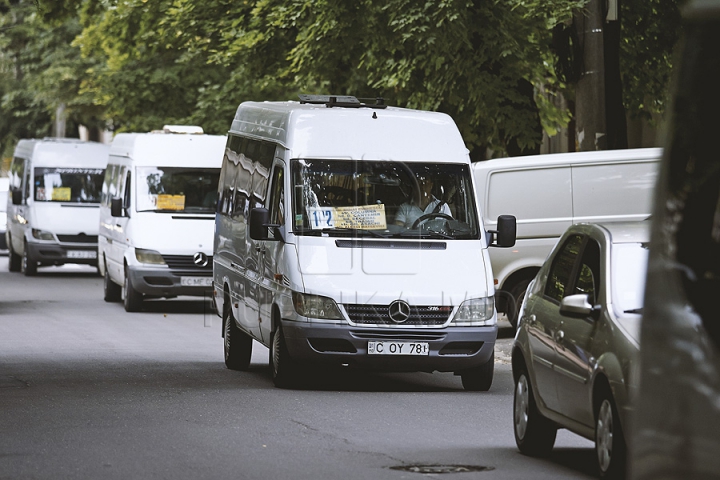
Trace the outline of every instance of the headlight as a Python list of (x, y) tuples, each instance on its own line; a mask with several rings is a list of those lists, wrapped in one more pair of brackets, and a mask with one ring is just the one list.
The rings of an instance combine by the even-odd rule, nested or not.
[(299, 315), (311, 318), (324, 319), (344, 319), (335, 301), (328, 297), (298, 293), (293, 291), (292, 297), (295, 310)]
[(34, 238), (38, 240), (51, 241), (55, 241), (55, 239), (54, 235), (50, 232), (38, 229), (31, 229), (31, 233), (33, 237)]
[(161, 265), (165, 265), (165, 262), (162, 257), (160, 253), (156, 251), (143, 249), (135, 249), (135, 255), (137, 259), (140, 263), (149, 264)]
[(495, 316), (495, 304), (494, 297), (485, 297), (483, 298), (471, 299), (467, 300), (461, 304), (451, 323), (456, 326), (468, 326), (491, 325), (495, 324), (497, 320)]

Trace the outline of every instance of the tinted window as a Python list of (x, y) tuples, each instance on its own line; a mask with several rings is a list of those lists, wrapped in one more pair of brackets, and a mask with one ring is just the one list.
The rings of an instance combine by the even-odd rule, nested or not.
[(590, 239), (583, 250), (582, 258), (574, 288), (572, 294), (587, 294), (589, 302), (593, 305), (597, 303), (599, 297), (600, 283), (600, 248), (597, 242)]
[(579, 235), (574, 235), (566, 240), (553, 262), (551, 269), (549, 273), (545, 291), (545, 295), (559, 302), (566, 294), (566, 290), (569, 284), (575, 262), (583, 241), (583, 237)]

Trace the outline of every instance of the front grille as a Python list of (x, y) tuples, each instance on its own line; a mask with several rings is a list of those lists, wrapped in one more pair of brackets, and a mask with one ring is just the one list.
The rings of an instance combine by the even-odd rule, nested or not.
[(200, 266), (195, 264), (192, 255), (162, 255), (163, 259), (170, 269), (177, 272), (186, 272), (196, 276), (212, 276), (213, 270), (213, 264), (212, 257), (208, 255), (208, 260), (206, 266)]
[(350, 331), (352, 337), (363, 340), (393, 341), (391, 340), (417, 342), (421, 341), (436, 341), (443, 340), (447, 334), (434, 332), (410, 331), (405, 330), (403, 331), (394, 332), (390, 330), (364, 330), (362, 331)]
[(410, 313), (408, 319), (401, 323), (396, 323), (390, 318), (388, 305), (346, 304), (344, 306), (349, 317), (352, 322), (359, 325), (383, 325), (424, 326), (441, 326), (446, 323), (452, 310), (452, 306), (410, 306)]
[(75, 243), (98, 244), (98, 235), (87, 235), (83, 234), (73, 235), (62, 235), (58, 234), (57, 236), (59, 241), (65, 243)]

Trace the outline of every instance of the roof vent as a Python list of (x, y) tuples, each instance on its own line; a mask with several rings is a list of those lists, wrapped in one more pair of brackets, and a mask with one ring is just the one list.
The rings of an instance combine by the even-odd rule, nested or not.
[[(379, 109), (384, 109), (388, 106), (384, 102), (384, 98), (380, 97), (371, 99), (357, 98), (353, 96), (323, 95), (318, 95), (300, 94), (299, 96), (301, 104), (306, 104), (325, 105), (329, 108), (337, 107), (350, 108), (359, 108), (363, 107)], [(367, 102), (375, 102), (373, 103), (365, 103)]]
[(204, 134), (203, 128), (199, 126), (181, 125), (163, 125), (163, 133), (188, 134)]

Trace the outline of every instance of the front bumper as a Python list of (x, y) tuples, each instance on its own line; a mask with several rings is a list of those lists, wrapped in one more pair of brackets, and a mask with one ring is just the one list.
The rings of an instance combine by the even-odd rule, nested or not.
[(27, 245), (29, 258), (43, 265), (62, 265), (68, 263), (97, 266), (97, 243), (83, 243), (79, 244), (67, 243), (40, 243), (28, 242)]
[[(353, 327), (348, 325), (337, 325), (305, 323), (283, 320), (282, 324), (284, 337), (291, 357), (303, 361), (326, 364), (345, 364), (366, 369), (398, 372), (425, 371), (457, 372), (479, 366), (488, 362), (493, 352), (498, 330), (497, 325), (482, 327), (450, 327), (434, 329), (393, 329)], [(429, 355), (368, 355), (368, 341), (426, 342), (429, 347)]]
[[(161, 297), (192, 296), (212, 297), (212, 272), (181, 272), (172, 270), (163, 266), (153, 267), (145, 265), (141, 266), (133, 266), (129, 267), (129, 275), (133, 288), (144, 295)], [(182, 278), (193, 278), (192, 282), (202, 283), (207, 282), (207, 285), (182, 285)]]

